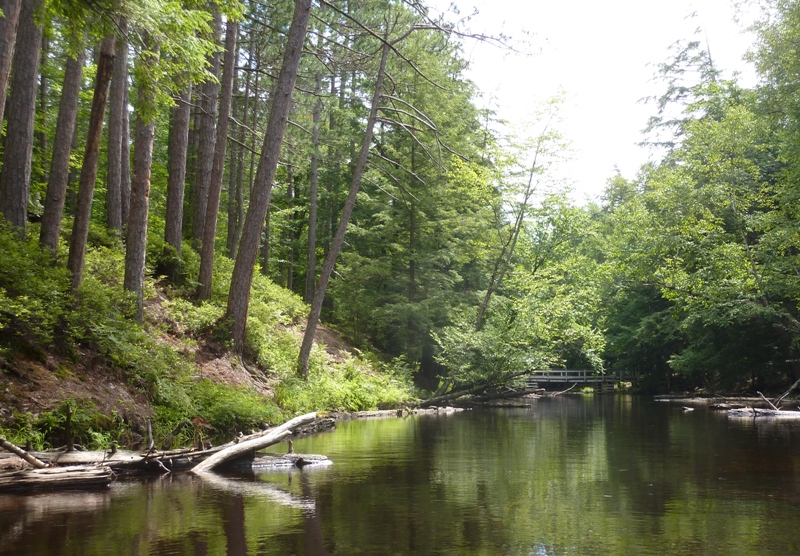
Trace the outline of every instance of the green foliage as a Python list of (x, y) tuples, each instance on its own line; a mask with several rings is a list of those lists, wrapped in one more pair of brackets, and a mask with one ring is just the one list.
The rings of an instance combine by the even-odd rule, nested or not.
[(365, 363), (356, 359), (348, 359), (343, 362), (324, 367), (312, 363), (307, 381), (295, 376), (286, 376), (275, 388), (275, 401), (289, 413), (299, 414), (316, 409), (344, 411), (357, 411), (381, 409), (397, 407), (410, 402), (414, 398), (408, 383), (388, 374), (376, 373)]
[(55, 264), (49, 251), (41, 248), (35, 240), (22, 241), (13, 228), (0, 218), (0, 258), (3, 262), (0, 266), (0, 343), (27, 342), (47, 344), (54, 342), (56, 327), (69, 310), (69, 275), (65, 268)]
[[(15, 414), (10, 424), (5, 428), (0, 429), (0, 433), (11, 442), (23, 446), (30, 445), (35, 451), (63, 446), (67, 443), (67, 424), (70, 419), (73, 442), (89, 450), (100, 450), (109, 448), (112, 442), (119, 444), (129, 431), (127, 424), (115, 413), (109, 416), (99, 412), (91, 401), (70, 399), (65, 401), (54, 409), (35, 416), (28, 414)], [(67, 417), (71, 411), (71, 417)]]
[(240, 431), (250, 431), (266, 424), (276, 424), (283, 421), (283, 412), (272, 401), (267, 399), (250, 389), (232, 387), (213, 383), (208, 380), (202, 380), (192, 384), (189, 391), (195, 413), (202, 416), (213, 425), (217, 433), (230, 434)]

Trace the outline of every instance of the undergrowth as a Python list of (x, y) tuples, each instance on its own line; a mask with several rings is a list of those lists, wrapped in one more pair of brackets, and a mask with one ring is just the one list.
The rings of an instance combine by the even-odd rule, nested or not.
[[(44, 360), (49, 353), (74, 362), (78, 350), (89, 350), (110, 368), (122, 370), (129, 383), (144, 394), (153, 408), (152, 430), (157, 442), (169, 437), (185, 420), (200, 416), (212, 426), (210, 434), (227, 435), (283, 421), (294, 414), (317, 410), (366, 410), (400, 405), (413, 399), (410, 373), (402, 360), (385, 366), (365, 358), (350, 357), (338, 362), (317, 345), (312, 352), (308, 380), (299, 379), (294, 370), (301, 338), (298, 327), (309, 309), (298, 296), (257, 273), (254, 277), (246, 341), (246, 355), (257, 363), (273, 386), (274, 396), (266, 399), (255, 391), (198, 379), (198, 366), (185, 351), (162, 340), (165, 333), (176, 340), (170, 343), (190, 345), (206, 341), (227, 347), (227, 336), (223, 318), (233, 261), (221, 255), (215, 259), (214, 284), (211, 300), (199, 304), (192, 300), (199, 259), (190, 246), (185, 246), (179, 261), (156, 236), (148, 240), (148, 259), (159, 269), (170, 256), (169, 264), (178, 263), (183, 279), (175, 283), (149, 271), (145, 289), (147, 316), (145, 325), (135, 322), (135, 300), (123, 291), (124, 251), (118, 239), (99, 230), (89, 236), (93, 242), (87, 252), (83, 283), (76, 292), (70, 292), (70, 276), (63, 263), (68, 247), (62, 243), (58, 260), (37, 244), (38, 230), (32, 227), (25, 242), (6, 224), (0, 223), (0, 356), (0, 366), (11, 367), (19, 354)], [(74, 440), (91, 448), (106, 448), (113, 442), (124, 444), (145, 436), (144, 418), (137, 423), (127, 422), (115, 413), (104, 416), (89, 400), (62, 400), (61, 405), (39, 414), (17, 413), (0, 424), (0, 433), (15, 442), (49, 448), (65, 442), (66, 408), (71, 407)], [(174, 442), (190, 442), (195, 433), (185, 426)]]

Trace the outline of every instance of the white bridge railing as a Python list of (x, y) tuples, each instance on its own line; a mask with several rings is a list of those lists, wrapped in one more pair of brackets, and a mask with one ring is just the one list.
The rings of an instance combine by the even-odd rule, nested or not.
[(592, 370), (537, 370), (531, 372), (528, 376), (526, 381), (528, 384), (537, 383), (580, 383), (595, 384), (613, 382), (635, 381), (638, 377), (638, 373), (622, 371), (608, 371), (602, 374)]

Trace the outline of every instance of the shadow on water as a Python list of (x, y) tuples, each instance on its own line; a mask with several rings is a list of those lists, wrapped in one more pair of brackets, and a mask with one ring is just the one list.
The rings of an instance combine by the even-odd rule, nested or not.
[(69, 555), (130, 554), (134, 555), (389, 554), (518, 554), (551, 556), (594, 554), (798, 554), (800, 543), (800, 423), (732, 420), (702, 408), (686, 414), (673, 405), (627, 396), (565, 396), (537, 401), (530, 408), (474, 411), (448, 415), (342, 423), (334, 432), (294, 441), (297, 452), (327, 454), (335, 463), (330, 467), (200, 479), (186, 474), (152, 480), (115, 483), (109, 491), (0, 496), (0, 554)]

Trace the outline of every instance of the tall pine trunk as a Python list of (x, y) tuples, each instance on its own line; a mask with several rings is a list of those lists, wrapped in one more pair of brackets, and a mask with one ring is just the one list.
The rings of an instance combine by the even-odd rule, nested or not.
[(124, 110), (122, 116), (121, 157), (121, 201), (122, 223), (124, 229), (128, 221), (130, 206), (131, 182), (130, 132), (129, 127), (130, 121), (130, 117), (128, 109), (129, 103), (129, 87), (128, 78), (124, 82)]
[(222, 92), (219, 109), (219, 120), (217, 126), (217, 138), (214, 153), (213, 163), (202, 240), (198, 295), (198, 299), (209, 299), (211, 294), (214, 252), (217, 224), (224, 170), (233, 87), (234, 76), (236, 67), (238, 23), (233, 20), (229, 19), (227, 25), (225, 44), (225, 55), (221, 86)]
[(309, 212), (307, 258), (304, 300), (308, 303), (312, 303), (316, 280), (316, 241), (319, 173), (319, 143), (322, 106), (321, 93), (322, 79), (321, 75), (317, 75), (315, 89), (316, 100), (313, 112), (312, 145), (312, 153), (309, 186)]
[[(189, 85), (179, 97), (177, 106), (172, 109), (172, 117), (169, 148), (169, 171), (167, 189), (165, 228), (165, 242), (174, 249), (177, 254), (181, 253), (183, 214), (186, 171), (189, 140), (190, 117), (191, 85)], [(177, 277), (177, 263), (170, 265), (168, 272), (174, 281)]]
[(7, 92), (7, 88), (11, 69), (22, 0), (0, 0), (0, 8), (5, 16), (0, 17), (0, 124), (3, 121), (4, 111)]
[(108, 37), (101, 42), (100, 50), (84, 158), (79, 180), (77, 201), (67, 265), (72, 274), (72, 290), (77, 289), (81, 284), (87, 244), (93, 197), (98, 167), (98, 161), (103, 124), (107, 100), (108, 87), (113, 70), (114, 54), (114, 37)]
[(243, 196), (242, 192), (245, 160), (245, 128), (248, 122), (249, 112), (249, 103), (251, 88), (251, 80), (254, 38), (250, 38), (248, 45), (248, 58), (245, 82), (244, 96), (241, 103), (241, 116), (240, 120), (244, 125), (239, 126), (238, 140), (239, 144), (235, 149), (236, 167), (235, 175), (232, 171), (229, 189), (228, 221), (227, 240), (226, 244), (228, 256), (234, 259), (236, 255), (243, 217)]
[(40, 51), (42, 40), (42, 26), (35, 21), (35, 15), (43, 0), (25, 0), (20, 12), (13, 63), (14, 71), (8, 108), (8, 117), (3, 166), (0, 176), (0, 209), (7, 220), (20, 229), (24, 237), (27, 226), (27, 211), (29, 199), (37, 92), (37, 82), (39, 77)]
[[(200, 250), (202, 243), (211, 177), (212, 172), (216, 139), (216, 119), (219, 88), (217, 80), (209, 80), (198, 87), (200, 97), (199, 102), (200, 111), (197, 117), (197, 131), (199, 143), (195, 165), (195, 185), (193, 193), (192, 230), (192, 239), (195, 249)], [(215, 52), (209, 59), (209, 70), (215, 77), (219, 77), (220, 56), (219, 52)], [(212, 26), (215, 43), (218, 39), (221, 22), (221, 16), (216, 9)]]
[(331, 275), (343, 243), (346, 231), (356, 200), (362, 177), (365, 171), (380, 103), (383, 92), (383, 83), (388, 55), (392, 45), (386, 40), (383, 45), (381, 59), (376, 81), (372, 104), (358, 160), (354, 172), (350, 190), (342, 212), (337, 230), (331, 244), (329, 252), (324, 263), (314, 295), (298, 359), (297, 370), (302, 377), (307, 377), (308, 373), (309, 358), (321, 312), (323, 301)]
[(123, 17), (119, 23), (120, 34), (117, 39), (116, 50), (117, 54), (109, 92), (109, 107), (107, 161), (108, 165), (107, 174), (107, 188), (106, 199), (107, 227), (121, 235), (123, 226), (122, 207), (122, 161), (123, 151), (122, 147), (124, 126), (122, 121), (127, 114), (127, 107), (125, 103), (125, 93), (128, 70), (127, 65), (127, 58), (128, 48), (125, 37), (127, 26)]
[(77, 58), (67, 57), (54, 141), (53, 152), (48, 180), (40, 233), (40, 243), (49, 248), (55, 256), (57, 252), (70, 169), (70, 158), (77, 117), (83, 65), (85, 60), (85, 48), (79, 48)]
[(143, 293), (148, 221), (151, 170), (152, 166), (155, 119), (154, 107), (157, 93), (153, 67), (158, 63), (157, 45), (153, 45), (151, 37), (145, 37), (145, 51), (141, 54), (139, 60), (143, 67), (141, 74), (145, 76), (138, 84), (139, 105), (137, 112), (134, 147), (134, 156), (133, 177), (131, 183), (130, 211), (126, 232), (125, 270), (123, 287), (137, 296), (137, 320), (143, 321)]
[(296, 80), (311, 9), (311, 0), (296, 0), (292, 23), (289, 31), (281, 69), (272, 98), (272, 105), (257, 172), (246, 217), (241, 240), (233, 271), (226, 314), (232, 323), (232, 336), (235, 350), (239, 353), (243, 352), (247, 316), (253, 275), (264, 221), (268, 210), (271, 194)]

